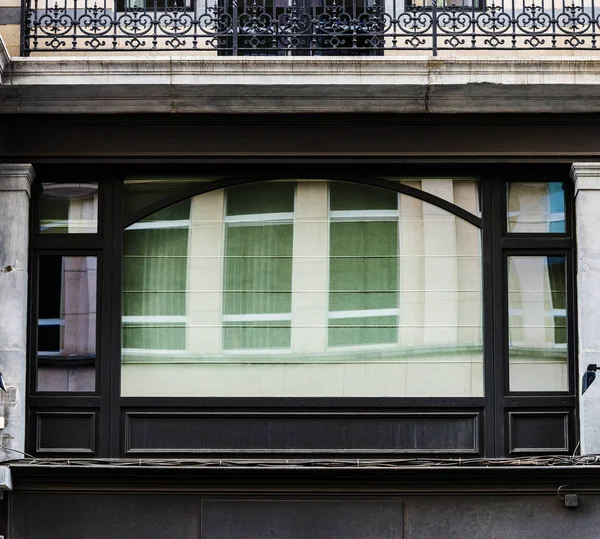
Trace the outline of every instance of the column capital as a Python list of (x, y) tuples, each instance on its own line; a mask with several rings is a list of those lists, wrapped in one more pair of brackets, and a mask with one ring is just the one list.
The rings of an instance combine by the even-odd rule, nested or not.
[(30, 196), (31, 190), (31, 185), (35, 177), (34, 167), (30, 164), (19, 164), (8, 163), (6, 164), (0, 164), (0, 191), (25, 191), (29, 197)]
[(572, 164), (570, 174), (575, 186), (575, 197), (580, 190), (600, 190), (600, 162), (577, 162)]

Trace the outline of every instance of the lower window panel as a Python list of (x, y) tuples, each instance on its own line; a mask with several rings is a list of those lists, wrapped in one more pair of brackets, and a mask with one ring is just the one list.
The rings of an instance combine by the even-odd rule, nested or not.
[(329, 454), (339, 451), (356, 454), (438, 454), (478, 456), (482, 454), (481, 443), (482, 410), (439, 412), (356, 413), (327, 411), (304, 413), (282, 412), (201, 412), (169, 411), (132, 411), (124, 411), (125, 441), (124, 456), (223, 453), (296, 453)]

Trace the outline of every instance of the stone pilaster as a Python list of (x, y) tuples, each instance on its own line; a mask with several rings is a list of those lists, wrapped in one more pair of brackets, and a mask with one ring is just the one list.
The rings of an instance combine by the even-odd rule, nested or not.
[(576, 225), (577, 295), (578, 317), (578, 353), (580, 408), (581, 454), (600, 454), (600, 371), (597, 379), (585, 394), (581, 396), (581, 378), (589, 364), (600, 364), (600, 162), (596, 163), (573, 163), (571, 170), (571, 176), (575, 185)]
[(24, 449), (25, 429), (26, 358), (28, 267), (29, 216), (31, 185), (34, 175), (33, 167), (28, 164), (1, 164), (0, 169), (0, 370), (4, 377), (9, 392), (0, 394), (0, 415), (4, 418), (5, 426), (0, 432), (0, 460), (22, 458)]

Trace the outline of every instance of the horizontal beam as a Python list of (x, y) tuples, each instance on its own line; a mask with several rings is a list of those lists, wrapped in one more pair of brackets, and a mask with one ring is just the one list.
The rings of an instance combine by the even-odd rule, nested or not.
[(10, 464), (15, 491), (74, 491), (85, 492), (125, 490), (129, 492), (143, 491), (162, 492), (178, 491), (210, 493), (249, 492), (288, 493), (301, 490), (304, 495), (312, 492), (321, 494), (358, 491), (363, 493), (424, 494), (548, 494), (556, 496), (557, 490), (598, 494), (600, 490), (597, 480), (600, 466), (594, 464), (555, 466), (542, 463), (527, 465), (525, 458), (508, 465), (506, 460), (487, 460), (477, 465), (464, 464), (427, 464), (426, 460), (394, 464), (393, 460), (380, 460), (371, 463), (362, 460), (330, 461), (311, 459), (301, 462), (263, 462), (216, 460), (171, 462), (166, 466), (139, 458), (126, 461), (76, 460), (36, 459), (34, 463), (23, 462)]
[[(451, 159), (484, 158), (489, 161), (513, 158), (541, 160), (562, 159), (569, 163), (599, 158), (600, 154), (600, 114), (574, 115), (438, 115), (371, 115), (363, 113), (348, 115), (323, 114), (273, 115), (164, 115), (70, 115), (0, 115), (0, 157), (6, 161), (24, 161), (36, 163), (43, 159), (64, 162), (74, 159), (184, 159), (216, 159), (222, 164), (224, 159), (251, 159), (296, 158), (305, 163), (307, 158), (404, 159), (442, 158)], [(264, 166), (254, 172), (265, 171)]]
[(165, 57), (159, 54), (128, 57), (77, 57), (13, 58), (3, 77), (0, 87), (0, 113), (73, 114), (165, 113), (170, 114), (201, 113), (253, 114), (320, 113), (456, 114), (466, 111), (474, 113), (600, 113), (600, 63), (588, 54), (578, 53), (578, 57), (556, 56), (542, 59), (512, 54), (489, 53), (479, 58), (465, 51), (464, 58), (415, 56), (407, 57), (276, 58)]

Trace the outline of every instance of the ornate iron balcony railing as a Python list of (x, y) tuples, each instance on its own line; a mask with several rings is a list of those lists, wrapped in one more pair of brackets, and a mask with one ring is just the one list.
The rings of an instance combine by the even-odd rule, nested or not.
[(346, 55), (391, 55), (393, 51), (414, 50), (438, 51), (444, 49), (483, 49), (498, 50), (533, 49), (596, 49), (600, 23), (600, 15), (595, 5), (598, 0), (467, 0), (25, 0), (21, 54), (28, 55), (37, 51), (202, 51), (220, 55), (296, 55), (315, 56)]

